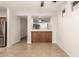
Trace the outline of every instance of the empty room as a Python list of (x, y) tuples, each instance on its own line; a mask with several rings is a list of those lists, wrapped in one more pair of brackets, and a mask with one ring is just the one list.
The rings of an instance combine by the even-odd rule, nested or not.
[(79, 1), (0, 1), (0, 57), (79, 57), (79, 46), (78, 48), (79, 42)]

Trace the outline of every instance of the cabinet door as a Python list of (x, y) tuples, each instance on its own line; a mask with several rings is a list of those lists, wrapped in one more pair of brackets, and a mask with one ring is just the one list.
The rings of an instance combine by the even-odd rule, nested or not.
[(52, 32), (44, 32), (44, 38), (45, 42), (52, 42)]
[(32, 32), (32, 42), (39, 42), (41, 39), (40, 32)]
[(36, 41), (36, 39), (38, 39), (36, 32), (32, 32), (32, 42)]
[(49, 32), (45, 31), (47, 32), (43, 31), (45, 32), (41, 31), (38, 32), (34, 31), (36, 32), (32, 32), (32, 42), (52, 42), (52, 32)]

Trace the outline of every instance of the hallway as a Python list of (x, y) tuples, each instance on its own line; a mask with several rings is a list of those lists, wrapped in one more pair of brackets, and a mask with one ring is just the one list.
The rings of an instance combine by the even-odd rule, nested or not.
[(68, 55), (62, 50), (56, 45), (58, 44), (53, 44), (53, 45), (50, 43), (38, 43), (28, 44), (24, 41), (21, 41), (17, 43), (10, 47), (2, 48), (0, 48), (0, 56), (2, 57), (6, 57), (4, 56), (9, 57), (7, 56), (12, 57), (22, 57), (29, 56), (27, 57), (31, 56), (29, 57), (33, 56), (32, 57), (36, 56), (36, 57), (40, 56), (47, 57), (53, 56), (54, 57), (68, 57)]

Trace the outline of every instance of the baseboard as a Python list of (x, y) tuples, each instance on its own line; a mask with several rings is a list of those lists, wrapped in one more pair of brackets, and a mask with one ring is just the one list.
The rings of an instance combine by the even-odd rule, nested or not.
[(27, 36), (26, 36), (22, 37), (20, 38), (23, 39), (27, 38)]
[(32, 42), (27, 41), (27, 44), (31, 44)]
[(52, 41), (52, 43), (58, 43), (56, 41)]
[(65, 51), (68, 56), (71, 57), (71, 54), (67, 52), (64, 48), (60, 46), (61, 45), (57, 43), (58, 46), (64, 51)]
[(7, 43), (7, 47), (9, 47), (15, 44), (21, 40), (18, 40), (12, 43), (8, 44)]

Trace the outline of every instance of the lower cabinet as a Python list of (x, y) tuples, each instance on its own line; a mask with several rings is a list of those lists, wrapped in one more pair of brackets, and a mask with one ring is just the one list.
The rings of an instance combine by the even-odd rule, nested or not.
[(32, 31), (31, 35), (32, 33), (32, 42), (51, 42), (52, 44), (52, 32), (50, 31)]

